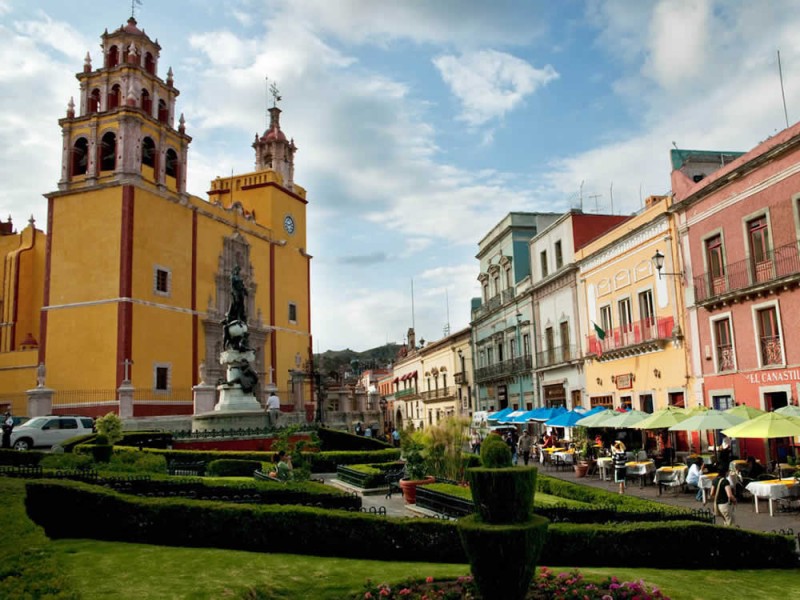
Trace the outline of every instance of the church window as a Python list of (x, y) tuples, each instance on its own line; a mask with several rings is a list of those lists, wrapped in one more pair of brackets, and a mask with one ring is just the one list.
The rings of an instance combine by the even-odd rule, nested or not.
[(72, 151), (71, 175), (86, 175), (88, 164), (88, 141), (84, 138), (79, 138), (74, 145)]
[(117, 46), (113, 46), (108, 50), (107, 61), (107, 68), (113, 68), (119, 64), (119, 51)]
[(110, 93), (108, 95), (108, 110), (111, 110), (120, 106), (121, 96), (121, 89), (119, 84), (114, 84), (111, 89)]
[(171, 270), (162, 266), (154, 266), (154, 294), (161, 296), (170, 296), (171, 290)]
[(116, 167), (116, 137), (113, 132), (109, 132), (103, 135), (100, 146), (100, 171), (113, 171)]
[(89, 97), (88, 108), (88, 113), (97, 113), (100, 109), (100, 102), (101, 94), (99, 89), (95, 88), (92, 91)]
[(178, 166), (178, 158), (177, 154), (174, 149), (170, 149), (166, 152), (165, 175), (172, 177), (177, 178)]
[(153, 57), (152, 53), (148, 52), (145, 54), (144, 65), (146, 72), (151, 74), (155, 74), (155, 61)]
[(154, 389), (157, 391), (168, 391), (170, 388), (170, 366), (163, 364), (156, 364), (154, 367)]
[(156, 148), (153, 140), (149, 137), (145, 137), (142, 142), (142, 155), (141, 160), (143, 165), (155, 168), (156, 157), (157, 155)]
[(167, 106), (166, 102), (161, 98), (158, 103), (158, 121), (162, 123), (167, 123), (168, 117), (168, 113)]
[(291, 323), (297, 323), (297, 305), (291, 301), (288, 306), (288, 318)]
[(149, 116), (152, 112), (152, 100), (149, 93), (146, 89), (141, 89), (141, 106), (143, 111)]

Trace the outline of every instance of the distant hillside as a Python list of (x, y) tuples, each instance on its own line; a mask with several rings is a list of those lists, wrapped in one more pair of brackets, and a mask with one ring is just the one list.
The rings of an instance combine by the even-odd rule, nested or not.
[(315, 365), (325, 373), (337, 372), (341, 375), (348, 371), (354, 370), (359, 372), (363, 370), (385, 368), (391, 363), (395, 362), (400, 345), (392, 343), (361, 352), (354, 351), (349, 349), (339, 350), (328, 350), (321, 354), (314, 354)]

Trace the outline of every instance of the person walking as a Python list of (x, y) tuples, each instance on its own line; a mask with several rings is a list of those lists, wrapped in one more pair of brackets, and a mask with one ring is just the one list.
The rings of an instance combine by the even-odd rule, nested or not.
[(626, 473), (627, 469), (626, 465), (627, 461), (627, 457), (625, 445), (622, 441), (617, 440), (613, 445), (612, 450), (612, 458), (614, 469), (615, 482), (619, 484), (619, 494), (624, 494), (625, 492)]
[(270, 425), (274, 428), (277, 424), (280, 411), (280, 401), (275, 391), (272, 391), (267, 399), (267, 403), (266, 407), (269, 418)]
[(525, 465), (527, 466), (529, 462), (532, 442), (531, 436), (529, 434), (527, 430), (524, 430), (519, 440), (518, 445), (518, 456), (521, 456), (523, 460)]
[(722, 516), (725, 526), (732, 526), (734, 523), (734, 508), (737, 502), (734, 488), (732, 487), (728, 478), (728, 464), (720, 464), (719, 474), (713, 485), (713, 498), (717, 513)]
[(2, 427), (2, 448), (7, 449), (11, 448), (10, 440), (14, 425), (13, 418), (10, 411), (6, 411), (3, 418)]

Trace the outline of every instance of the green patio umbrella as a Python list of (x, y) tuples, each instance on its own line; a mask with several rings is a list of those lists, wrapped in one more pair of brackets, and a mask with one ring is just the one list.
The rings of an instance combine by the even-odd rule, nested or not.
[(796, 417), (800, 417), (800, 407), (790, 404), (777, 409), (774, 412), (782, 415)]
[[(715, 431), (725, 429), (746, 421), (743, 417), (729, 414), (725, 412), (713, 409), (708, 409), (703, 411), (699, 411), (683, 421), (673, 426), (669, 427), (669, 431), (706, 431), (711, 430)], [(717, 448), (717, 443), (715, 442), (714, 449), (715, 461), (718, 461)]]
[[(746, 405), (739, 405), (723, 411), (723, 412), (744, 418), (749, 420), (765, 414), (765, 411), (757, 408)], [(798, 414), (800, 414), (799, 410)]]
[(615, 416), (615, 412), (606, 408), (605, 410), (595, 413), (577, 421), (574, 425), (581, 427), (605, 427), (604, 422), (605, 421)]
[(650, 430), (653, 429), (666, 429), (689, 418), (689, 416), (683, 409), (672, 407), (667, 407), (653, 413), (643, 420), (631, 426), (634, 428)]
[(636, 424), (649, 417), (649, 414), (638, 410), (631, 410), (623, 413), (619, 413), (602, 422), (602, 427), (627, 428), (632, 428)]
[(770, 439), (775, 438), (800, 436), (800, 418), (789, 416), (775, 412), (768, 412), (756, 418), (722, 430), (724, 434), (730, 437), (741, 438), (749, 438)]

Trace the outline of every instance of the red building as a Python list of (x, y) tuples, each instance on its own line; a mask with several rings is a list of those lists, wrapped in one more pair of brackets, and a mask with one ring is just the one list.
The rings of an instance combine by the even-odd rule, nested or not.
[[(672, 184), (675, 201), (672, 210), (677, 213), (687, 297), (689, 333), (697, 343), (692, 344), (692, 372), (696, 374), (695, 399), (712, 408), (725, 409), (741, 403), (769, 411), (798, 401), (800, 394), (800, 261), (797, 244), (800, 237), (800, 123), (763, 142), (747, 153), (672, 150)], [(741, 451), (764, 459), (768, 446), (757, 440), (740, 440)], [(775, 440), (769, 451), (774, 459), (786, 452), (788, 440)]]

